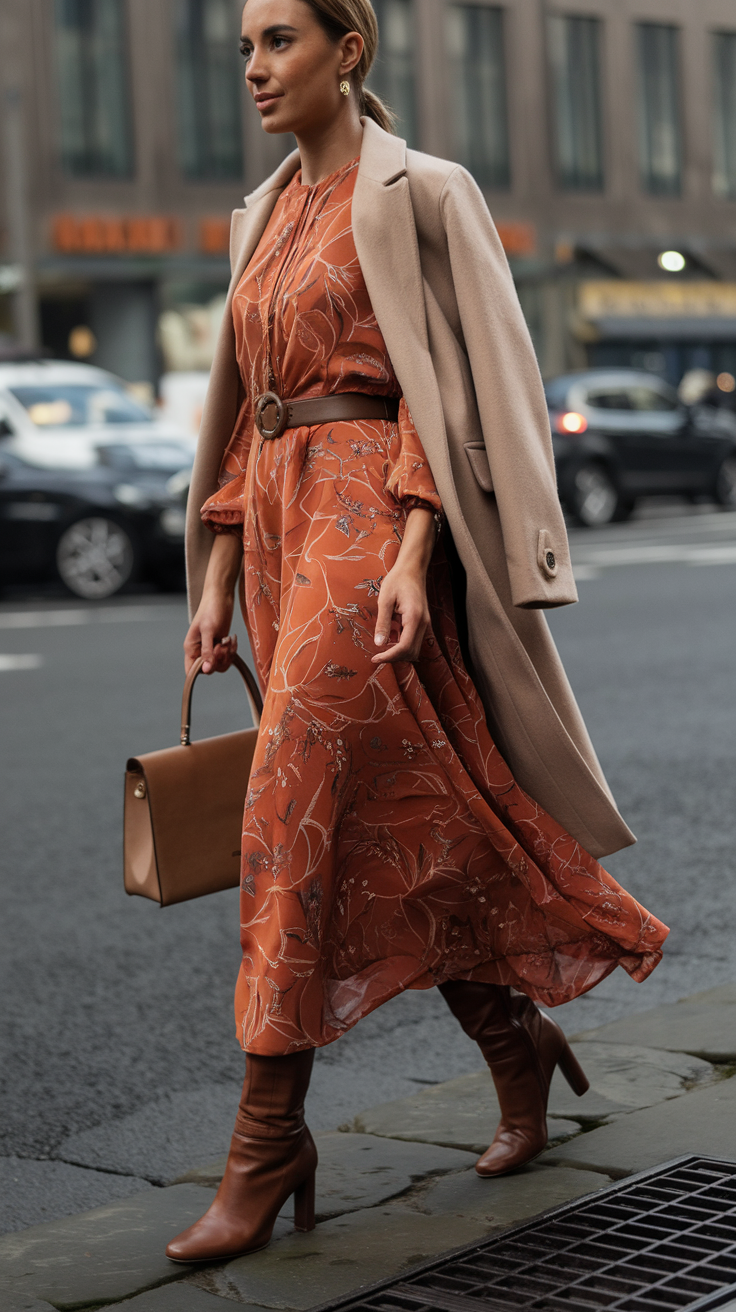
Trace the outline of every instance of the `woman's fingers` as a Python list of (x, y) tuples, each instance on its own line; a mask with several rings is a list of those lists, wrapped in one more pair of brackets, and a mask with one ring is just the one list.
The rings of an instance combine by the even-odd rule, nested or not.
[(384, 580), (379, 592), (376, 626), (374, 633), (374, 641), (376, 646), (384, 646), (390, 637), (392, 622), (394, 614), (396, 599), (395, 590), (388, 583), (388, 578)]
[(237, 651), (237, 636), (233, 635), (225, 638), (214, 645), (213, 652), (213, 672), (224, 672), (230, 667), (234, 655)]
[(402, 618), (401, 632), (397, 642), (372, 658), (374, 664), (417, 660), (419, 656), (428, 625), (428, 617), (421, 611), (409, 610)]
[(201, 654), (201, 635), (199, 626), (195, 619), (191, 624), (186, 636), (184, 643), (185, 673), (188, 675), (192, 667)]

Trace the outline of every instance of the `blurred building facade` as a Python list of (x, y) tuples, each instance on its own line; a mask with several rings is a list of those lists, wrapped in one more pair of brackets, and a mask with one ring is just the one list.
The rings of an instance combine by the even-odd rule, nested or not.
[[(736, 5), (727, 0), (375, 0), (383, 44), (372, 82), (399, 113), (399, 129), (412, 146), (465, 163), (482, 187), (501, 233), (546, 376), (588, 364), (639, 364), (677, 379), (693, 366), (736, 374)], [(241, 0), (0, 0), (1, 143), (0, 335), (107, 366), (132, 381), (155, 384), (162, 369), (207, 368), (228, 279), (228, 215), (277, 163), (291, 142), (265, 136), (245, 89), (237, 46)]]

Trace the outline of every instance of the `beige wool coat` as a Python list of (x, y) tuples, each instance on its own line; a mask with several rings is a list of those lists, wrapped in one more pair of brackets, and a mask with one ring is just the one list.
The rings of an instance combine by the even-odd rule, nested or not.
[[(595, 857), (604, 855), (636, 841), (616, 809), (541, 610), (577, 601), (564, 523), (557, 494), (548, 413), (535, 355), (503, 250), (480, 189), (463, 167), (413, 151), (366, 119), (352, 209), (353, 236), (368, 292), (393, 366), (425, 450), (467, 582), (468, 645), (473, 675), (494, 737), (522, 787)], [(232, 435), (242, 395), (230, 306), (232, 295), (262, 235), (279, 195), (300, 165), (295, 151), (233, 216), (231, 240), (232, 282), (205, 406), (189, 501), (187, 550), (191, 610), (199, 603), (213, 536), (200, 520), (200, 507), (217, 489), (221, 460)]]

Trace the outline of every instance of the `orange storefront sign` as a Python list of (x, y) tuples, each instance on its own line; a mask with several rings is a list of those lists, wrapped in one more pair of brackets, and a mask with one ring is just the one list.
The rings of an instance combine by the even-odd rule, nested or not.
[(229, 250), (231, 221), (230, 216), (226, 217), (211, 217), (201, 220), (199, 227), (199, 248), (202, 253), (214, 255), (228, 254)]
[(174, 217), (154, 215), (140, 215), (122, 216), (63, 214), (55, 217), (52, 223), (52, 239), (55, 250), (65, 254), (162, 254), (180, 249), (182, 242), (181, 223)]
[(537, 239), (536, 230), (533, 224), (522, 222), (510, 222), (498, 221), (497, 228), (502, 244), (507, 255), (521, 257), (535, 255), (537, 250)]

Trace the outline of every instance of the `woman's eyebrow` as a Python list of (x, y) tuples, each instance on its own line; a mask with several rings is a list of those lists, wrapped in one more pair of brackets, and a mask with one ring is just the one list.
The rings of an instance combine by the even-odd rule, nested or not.
[[(277, 33), (286, 31), (297, 32), (298, 30), (295, 26), (287, 24), (273, 24), (263, 30), (262, 37), (268, 37)], [(250, 43), (251, 39), (247, 34), (241, 34), (241, 41)]]

